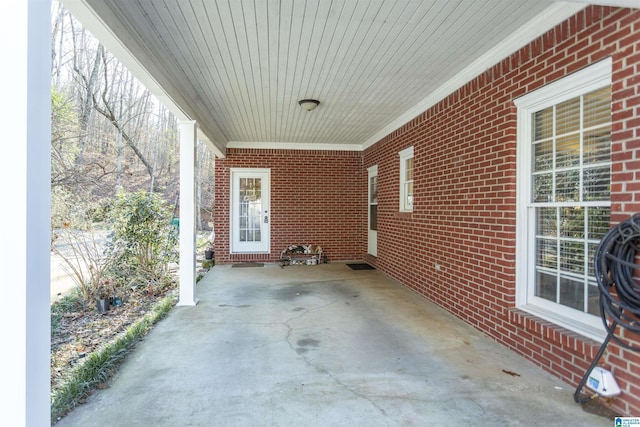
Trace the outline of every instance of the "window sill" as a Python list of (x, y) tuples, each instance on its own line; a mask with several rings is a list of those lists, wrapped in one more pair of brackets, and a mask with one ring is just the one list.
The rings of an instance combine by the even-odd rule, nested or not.
[(508, 309), (508, 315), (509, 323), (519, 326), (532, 334), (554, 342), (560, 345), (576, 348), (579, 341), (586, 346), (598, 346), (603, 342), (606, 337), (606, 332), (582, 325), (571, 328), (558, 324), (558, 316), (534, 306), (524, 306), (519, 308)]

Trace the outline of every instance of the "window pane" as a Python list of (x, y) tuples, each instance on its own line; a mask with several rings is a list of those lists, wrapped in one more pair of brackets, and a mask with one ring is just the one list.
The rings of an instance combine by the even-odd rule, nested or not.
[(579, 238), (584, 238), (584, 209), (580, 207), (574, 207), (572, 208), (566, 208), (560, 209), (560, 228), (562, 237)]
[(560, 304), (582, 311), (584, 311), (584, 283), (569, 278), (561, 277), (560, 280)]
[(580, 174), (579, 170), (571, 170), (567, 171), (558, 172), (556, 176), (556, 196), (555, 201), (562, 202), (580, 202)]
[(536, 171), (551, 170), (553, 167), (553, 142), (550, 140), (543, 142), (534, 144), (533, 147), (534, 152), (533, 155), (533, 170)]
[(400, 158), (400, 172), (399, 176), (400, 180), (400, 193), (399, 197), (400, 203), (400, 211), (412, 211), (413, 199), (413, 180), (414, 174), (413, 168), (414, 164), (413, 147), (409, 147), (399, 152)]
[(587, 313), (599, 316), (600, 314), (600, 307), (599, 298), (600, 292), (596, 283), (594, 282), (589, 282), (588, 289), (588, 296)]
[(537, 247), (536, 266), (546, 268), (553, 270), (557, 270), (557, 245), (555, 240), (545, 239), (537, 239)]
[(580, 128), (580, 98), (575, 98), (557, 105), (556, 110), (556, 135), (562, 135), (571, 132), (577, 132)]
[(543, 236), (557, 237), (557, 208), (543, 208), (545, 207), (537, 209), (537, 219), (536, 234)]
[(610, 87), (607, 87), (593, 92), (584, 96), (584, 116), (583, 120), (585, 129), (586, 128), (611, 122), (611, 91)]
[(610, 162), (611, 140), (609, 127), (606, 128), (598, 128), (585, 133), (584, 138), (584, 164), (586, 165), (596, 163)]
[(533, 178), (533, 202), (549, 202), (553, 201), (553, 195), (552, 197), (553, 187), (553, 175), (550, 173), (546, 174), (535, 175)]
[(542, 139), (546, 139), (552, 137), (553, 125), (553, 108), (549, 106), (549, 108), (539, 111), (533, 114), (533, 133), (532, 137), (533, 141), (538, 141)]
[(594, 258), (598, 245), (597, 243), (589, 243), (587, 246), (588, 253), (587, 254), (587, 260), (588, 270), (587, 275), (590, 277), (595, 277), (594, 266)]
[(562, 271), (578, 273), (579, 274), (583, 274), (584, 270), (584, 242), (564, 241), (560, 241), (560, 260), (561, 264), (560, 267)]
[(610, 200), (610, 170), (609, 166), (599, 168), (585, 168), (584, 173), (584, 201), (606, 201)]
[(541, 272), (537, 272), (536, 277), (536, 284), (535, 295), (541, 298), (549, 300), (553, 302), (557, 302), (557, 280), (555, 276)]
[(589, 239), (601, 240), (608, 231), (610, 227), (610, 207), (587, 207), (588, 219), (588, 226), (587, 230)]
[(558, 138), (556, 145), (556, 168), (577, 167), (580, 163), (580, 139), (579, 134), (574, 134), (566, 137)]
[(413, 157), (406, 159), (406, 168), (405, 181), (409, 181), (413, 180)]

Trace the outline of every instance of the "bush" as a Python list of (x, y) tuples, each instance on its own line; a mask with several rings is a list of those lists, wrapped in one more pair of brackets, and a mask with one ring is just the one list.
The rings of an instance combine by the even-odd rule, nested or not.
[(56, 243), (53, 247), (53, 251), (62, 258), (65, 263), (63, 268), (76, 285), (79, 292), (85, 303), (91, 303), (97, 298), (110, 297), (111, 281), (108, 276), (113, 261), (105, 251), (103, 238), (93, 230), (85, 231), (68, 228), (60, 229), (57, 233)]
[(109, 212), (109, 221), (113, 231), (108, 245), (110, 256), (113, 260), (111, 274), (114, 278), (118, 287), (128, 287), (143, 286), (150, 287), (153, 293), (171, 283), (171, 277), (167, 274), (169, 264), (178, 260), (177, 244), (178, 240), (178, 231), (170, 224), (173, 217), (173, 209), (156, 193), (135, 192), (137, 193), (119, 193)]

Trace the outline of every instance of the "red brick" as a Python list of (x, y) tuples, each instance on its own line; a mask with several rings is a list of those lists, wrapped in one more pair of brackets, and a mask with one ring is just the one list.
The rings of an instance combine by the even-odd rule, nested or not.
[[(282, 150), (228, 149), (226, 158), (216, 160), (216, 204), (215, 208), (216, 234), (216, 259), (223, 263), (241, 260), (277, 261), (283, 248), (290, 245), (314, 243), (320, 245), (331, 260), (348, 260), (361, 259), (364, 248), (361, 236), (366, 230), (367, 214), (357, 207), (366, 202), (367, 180), (366, 170), (362, 170), (362, 156), (357, 152)], [(271, 168), (271, 254), (229, 255), (229, 242), (229, 183), (231, 167)]]

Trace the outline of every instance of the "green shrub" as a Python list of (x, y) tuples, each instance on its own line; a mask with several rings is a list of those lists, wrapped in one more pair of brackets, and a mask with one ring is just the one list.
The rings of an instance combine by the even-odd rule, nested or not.
[(119, 287), (148, 286), (157, 289), (165, 287), (171, 283), (171, 278), (168, 272), (169, 263), (178, 261), (177, 245), (178, 241), (178, 230), (170, 224), (173, 217), (173, 209), (156, 193), (135, 192), (137, 193), (120, 193), (109, 211), (109, 220), (112, 230), (108, 246), (109, 252), (113, 260), (111, 273)]

